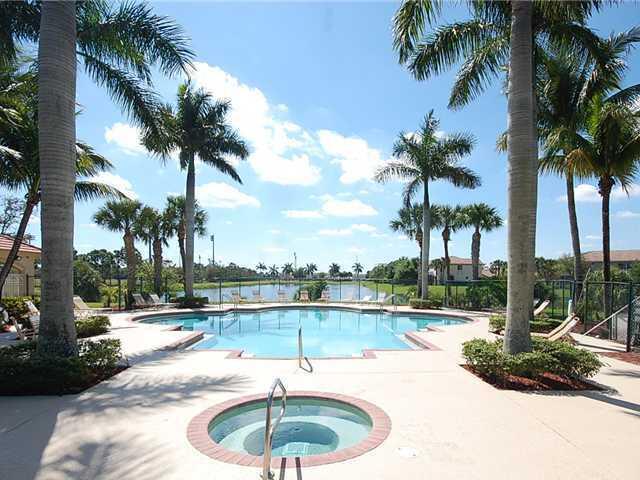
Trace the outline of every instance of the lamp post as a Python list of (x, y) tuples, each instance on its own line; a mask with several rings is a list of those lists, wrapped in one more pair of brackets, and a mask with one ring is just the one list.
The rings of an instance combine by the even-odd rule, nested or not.
[(215, 236), (213, 233), (210, 238), (210, 239), (212, 243), (212, 255), (211, 262), (212, 266), (215, 266)]

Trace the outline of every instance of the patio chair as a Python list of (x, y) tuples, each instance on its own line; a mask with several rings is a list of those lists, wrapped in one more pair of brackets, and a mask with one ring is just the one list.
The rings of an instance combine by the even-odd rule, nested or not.
[(132, 307), (137, 308), (148, 308), (151, 306), (143, 297), (140, 293), (132, 293), (133, 303)]
[(38, 335), (39, 331), (40, 319), (40, 312), (30, 300), (24, 301), (27, 306), (29, 311), (29, 320), (31, 324), (30, 328), (21, 328), (17, 322), (13, 322), (17, 332), (21, 329), (21, 334), (19, 332), (19, 338), (22, 334), (23, 338), (27, 340), (35, 339)]
[(328, 303), (330, 300), (330, 290), (328, 289), (326, 289), (322, 291), (319, 301)]
[(564, 338), (571, 339), (570, 333), (575, 326), (580, 322), (579, 317), (573, 314), (569, 314), (565, 320), (559, 325), (548, 333), (532, 333), (532, 335), (543, 338), (546, 338), (547, 340), (554, 341), (560, 340)]
[(265, 301), (264, 297), (261, 295), (259, 290), (253, 290), (252, 293), (252, 302), (261, 303)]
[(13, 325), (16, 331), (17, 336), (16, 340), (20, 340), (23, 341), (28, 339), (26, 334), (22, 329), (18, 322), (16, 322), (13, 318), (9, 317), (8, 313), (4, 307), (0, 306), (0, 312), (3, 318), (4, 323)]
[(148, 304), (152, 305), (154, 307), (158, 308), (162, 308), (167, 307), (172, 305), (171, 303), (163, 302), (162, 301), (156, 293), (150, 293), (149, 295), (149, 299)]
[(533, 313), (534, 317), (540, 315), (551, 303), (549, 299), (545, 300), (536, 308), (535, 309)]
[(371, 303), (372, 301), (372, 296), (370, 295), (365, 295), (365, 296), (361, 298), (361, 299), (356, 302), (358, 303)]
[(310, 300), (309, 296), (309, 292), (306, 290), (301, 290), (299, 293), (299, 301), (302, 302), (309, 302)]
[(288, 299), (285, 291), (279, 290), (277, 293), (278, 298), (278, 302), (285, 303), (283, 302), (287, 302)]

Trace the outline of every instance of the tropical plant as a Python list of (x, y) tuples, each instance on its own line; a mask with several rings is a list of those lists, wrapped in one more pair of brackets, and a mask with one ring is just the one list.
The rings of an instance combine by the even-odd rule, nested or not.
[(108, 90), (114, 100), (138, 122), (151, 127), (156, 121), (155, 95), (151, 88), (151, 66), (155, 64), (162, 73), (169, 74), (186, 69), (192, 57), (181, 29), (165, 17), (154, 15), (149, 6), (140, 3), (126, 2), (116, 5), (100, 0), (83, 2), (1, 2), (0, 19), (10, 18), (10, 28), (3, 29), (0, 65), (16, 58), (17, 42), (38, 42), (39, 98), (39, 145), (42, 186), (42, 225), (43, 263), (41, 285), (41, 319), (38, 347), (40, 353), (67, 356), (77, 355), (77, 342), (73, 320), (73, 272), (73, 203), (75, 172), (75, 107), (76, 65), (79, 58), (89, 76)]
[(462, 207), (458, 206), (453, 207), (448, 205), (437, 205), (436, 208), (438, 219), (438, 227), (442, 229), (442, 235), (444, 251), (444, 268), (446, 281), (449, 281), (450, 277), (450, 267), (449, 244), (451, 240), (451, 234), (464, 226), (464, 216)]
[(281, 272), (284, 277), (292, 277), (294, 273), (294, 268), (292, 263), (285, 263), (282, 268)]
[[(480, 185), (480, 178), (472, 171), (466, 167), (458, 165), (459, 160), (470, 153), (473, 147), (474, 139), (470, 134), (463, 133), (440, 135), (440, 123), (430, 110), (416, 134), (400, 133), (393, 149), (393, 156), (398, 160), (388, 162), (376, 172), (375, 179), (379, 182), (385, 182), (397, 177), (407, 181), (403, 196), (405, 206), (409, 207), (413, 198), (421, 187), (423, 188), (423, 207), (422, 232), (430, 232), (431, 228), (429, 185), (430, 181), (445, 180), (457, 187), (474, 188)], [(421, 264), (421, 295), (424, 300), (428, 295), (428, 274), (430, 235), (423, 234)]]
[(256, 271), (261, 274), (264, 274), (267, 270), (268, 272), (268, 267), (262, 262), (259, 262), (256, 267)]
[(495, 208), (491, 207), (485, 203), (476, 203), (460, 208), (461, 216), (459, 220), (461, 226), (473, 227), (474, 231), (472, 237), (471, 251), (473, 280), (479, 280), (479, 275), (481, 236), (481, 232), (490, 232), (502, 226), (504, 221)]
[(126, 255), (127, 271), (127, 288), (128, 294), (126, 298), (126, 306), (130, 309), (131, 303), (131, 294), (136, 291), (136, 267), (137, 269), (135, 250), (135, 228), (138, 221), (142, 205), (139, 201), (127, 199), (118, 201), (109, 201), (93, 215), (93, 219), (96, 224), (112, 232), (122, 232)]
[[(167, 232), (169, 236), (176, 236), (178, 241), (179, 251), (181, 259), (181, 265), (183, 273), (183, 282), (184, 284), (186, 259), (186, 227), (185, 200), (185, 196), (169, 196), (163, 213), (163, 217), (167, 223)], [(195, 205), (194, 224), (194, 233), (201, 237), (206, 235), (206, 225), (208, 217), (207, 212), (199, 207), (197, 201)]]
[(278, 269), (277, 265), (273, 265), (269, 267), (269, 275), (274, 278), (278, 277), (279, 273), (279, 269)]
[(202, 89), (195, 89), (189, 81), (178, 86), (177, 105), (174, 110), (170, 105), (165, 105), (160, 112), (160, 129), (145, 129), (144, 142), (147, 149), (158, 154), (164, 161), (174, 150), (179, 150), (180, 167), (187, 172), (185, 206), (185, 217), (186, 237), (184, 261), (183, 265), (185, 276), (185, 296), (193, 296), (193, 276), (195, 217), (195, 164), (196, 158), (204, 164), (213, 167), (239, 183), (243, 182), (228, 157), (244, 159), (249, 155), (248, 147), (228, 123), (226, 118), (231, 106), (229, 101), (216, 101)]
[(340, 265), (336, 263), (331, 263), (333, 264), (330, 264), (328, 271), (330, 277), (335, 277), (339, 276), (340, 272)]
[(364, 270), (363, 265), (356, 261), (352, 267), (354, 273), (357, 278)]
[(308, 263), (305, 267), (305, 273), (308, 277), (312, 278), (315, 273), (318, 269), (317, 265), (313, 263)]
[(170, 218), (152, 207), (144, 206), (140, 211), (136, 222), (133, 227), (134, 236), (149, 243), (150, 250), (149, 257), (153, 264), (154, 292), (160, 294), (162, 290), (163, 248), (168, 246), (168, 239), (172, 236), (174, 231)]

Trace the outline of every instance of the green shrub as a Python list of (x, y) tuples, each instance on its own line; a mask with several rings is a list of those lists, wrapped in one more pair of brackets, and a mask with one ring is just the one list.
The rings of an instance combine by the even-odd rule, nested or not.
[(178, 303), (178, 308), (201, 308), (205, 306), (208, 302), (208, 297), (204, 297), (194, 296), (190, 297), (185, 296), (179, 297), (174, 300)]
[(476, 371), (481, 374), (486, 375), (492, 378), (496, 378), (503, 377), (505, 373), (504, 369), (505, 367), (504, 353), (502, 351), (502, 343), (498, 341), (492, 342), (482, 339), (474, 339), (463, 343), (462, 354), (468, 364)]
[(88, 262), (82, 259), (74, 260), (74, 277), (73, 281), (74, 285), (74, 293), (80, 296), (86, 301), (92, 302), (99, 301), (101, 296), (100, 291), (100, 287), (102, 283), (102, 278), (99, 272)]
[[(5, 309), (8, 315), (12, 320), (22, 324), (27, 324), (28, 322), (29, 310), (26, 304), (26, 300), (30, 300), (30, 297), (7, 297), (1, 299), (0, 303)], [(0, 321), (2, 321), (1, 316)]]
[(505, 327), (506, 323), (506, 314), (492, 314), (489, 318), (489, 331), (495, 333), (499, 333), (503, 331)]
[(434, 298), (434, 299), (430, 298), (425, 300), (419, 299), (412, 299), (409, 301), (411, 308), (418, 309), (440, 309), (442, 306), (442, 299)]
[(296, 294), (294, 295), (294, 299), (299, 299), (299, 295), (301, 290), (307, 290), (309, 295), (309, 299), (312, 301), (318, 300), (321, 296), (323, 291), (327, 286), (327, 282), (323, 280), (316, 280), (305, 286), (300, 288)]
[(110, 324), (108, 316), (104, 315), (98, 315), (96, 316), (91, 316), (85, 319), (76, 320), (75, 323), (77, 335), (78, 338), (84, 338), (103, 334), (108, 332)]
[(475, 283), (466, 288), (465, 297), (468, 303), (471, 308), (481, 308), (502, 307), (506, 306), (507, 297), (506, 284), (503, 282), (489, 282), (485, 283)]
[(567, 342), (557, 341), (550, 341), (546, 339), (533, 337), (533, 351), (513, 355), (505, 354), (502, 350), (502, 340), (491, 341), (480, 339), (476, 339), (463, 343), (463, 349), (462, 353), (469, 366), (479, 373), (495, 379), (503, 378), (508, 374), (530, 378), (535, 378), (544, 373), (549, 373), (567, 377), (590, 377), (596, 374), (603, 365), (597, 356), (592, 352), (575, 347)]
[(29, 342), (15, 346), (0, 349), (0, 395), (57, 395), (79, 392), (102, 380), (107, 378), (117, 372), (119, 362), (122, 356), (120, 340), (115, 339), (106, 339), (98, 341), (84, 341), (79, 344), (79, 355), (75, 357), (57, 357), (38, 354), (36, 347), (36, 342)]

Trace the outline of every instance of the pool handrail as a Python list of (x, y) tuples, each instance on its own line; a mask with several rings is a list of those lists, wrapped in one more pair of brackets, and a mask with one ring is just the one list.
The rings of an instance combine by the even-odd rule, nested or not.
[[(264, 442), (263, 463), (263, 467), (262, 480), (272, 480), (274, 477), (270, 469), (272, 452), (272, 444), (273, 436), (276, 430), (285, 414), (286, 408), (287, 391), (280, 378), (276, 378), (273, 383), (269, 391), (266, 402), (265, 436)], [(282, 402), (279, 415), (278, 416), (273, 424), (271, 422), (271, 411), (275, 392), (278, 387), (282, 390)]]

